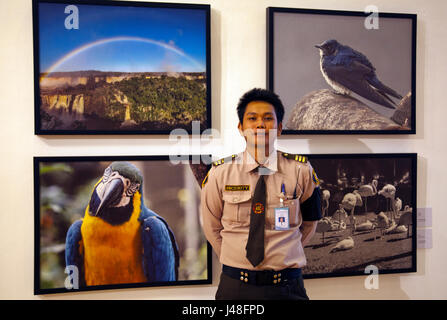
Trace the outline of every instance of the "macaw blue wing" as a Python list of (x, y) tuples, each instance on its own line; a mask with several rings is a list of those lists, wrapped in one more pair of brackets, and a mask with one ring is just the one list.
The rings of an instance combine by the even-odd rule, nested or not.
[(143, 262), (143, 267), (146, 277), (149, 282), (174, 281), (178, 279), (179, 255), (177, 244), (173, 233), (164, 219), (151, 210), (143, 206), (140, 217), (142, 223)]
[(65, 258), (66, 266), (75, 266), (78, 268), (79, 276), (79, 285), (81, 286), (85, 285), (84, 270), (83, 271), (84, 261), (83, 257), (80, 252), (80, 243), (82, 239), (81, 230), (82, 220), (78, 220), (71, 225), (67, 233), (66, 239), (65, 250)]

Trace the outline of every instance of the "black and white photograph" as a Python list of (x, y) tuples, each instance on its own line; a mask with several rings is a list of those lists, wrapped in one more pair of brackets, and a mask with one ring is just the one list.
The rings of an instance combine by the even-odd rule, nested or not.
[(269, 7), (267, 11), (267, 87), (280, 96), (286, 109), (283, 124), (283, 134), (415, 134), (416, 38), (416, 15), (410, 14), (373, 12), (371, 13), (348, 11), (282, 8)]
[(416, 170), (417, 154), (346, 154), (344, 155), (309, 155), (309, 159), (319, 178), (321, 194), (322, 219), (318, 221), (316, 233), (309, 244), (304, 248), (307, 260), (307, 266), (303, 268), (303, 275), (308, 278), (359, 275), (365, 275), (365, 268), (372, 265), (381, 273), (416, 272)]

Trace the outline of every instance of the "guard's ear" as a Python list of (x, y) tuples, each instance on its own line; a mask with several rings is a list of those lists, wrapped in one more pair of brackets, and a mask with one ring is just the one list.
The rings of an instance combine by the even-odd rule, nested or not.
[(244, 137), (243, 128), (242, 130), (242, 125), (239, 121), (238, 126), (239, 133), (242, 134), (240, 135)]
[(278, 138), (281, 134), (282, 132), (282, 122), (280, 122), (279, 124), (278, 122), (277, 133)]

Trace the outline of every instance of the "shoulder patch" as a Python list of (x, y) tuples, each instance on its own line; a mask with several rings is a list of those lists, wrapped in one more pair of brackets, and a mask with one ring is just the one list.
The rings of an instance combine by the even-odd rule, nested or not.
[(218, 166), (222, 164), (231, 162), (231, 161), (237, 157), (237, 156), (235, 153), (234, 155), (224, 158), (221, 159), (217, 161), (213, 162), (213, 166)]
[(312, 167), (312, 177), (314, 182), (317, 187), (320, 185), (320, 182), (318, 178), (314, 169)]
[(282, 154), (285, 158), (297, 161), (297, 162), (306, 163), (308, 162), (308, 160), (307, 156), (301, 155), (292, 154), (286, 153), (282, 153)]
[(210, 169), (202, 182), (201, 187), (203, 188), (206, 184), (208, 182), (208, 178), (210, 171)]

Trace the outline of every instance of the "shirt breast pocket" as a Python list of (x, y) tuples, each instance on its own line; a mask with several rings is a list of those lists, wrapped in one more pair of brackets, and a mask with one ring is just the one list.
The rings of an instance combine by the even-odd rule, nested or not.
[(291, 200), (285, 200), (284, 202), (284, 206), (287, 206), (289, 209), (289, 217), (290, 227), (298, 227), (300, 226), (302, 222), (302, 218), (300, 210), (300, 204), (299, 199), (293, 199)]
[(237, 225), (245, 226), (249, 225), (250, 219), (251, 200), (252, 196), (250, 192), (237, 193), (233, 192), (224, 192), (223, 195), (224, 206), (222, 219), (227, 221), (232, 224)]

